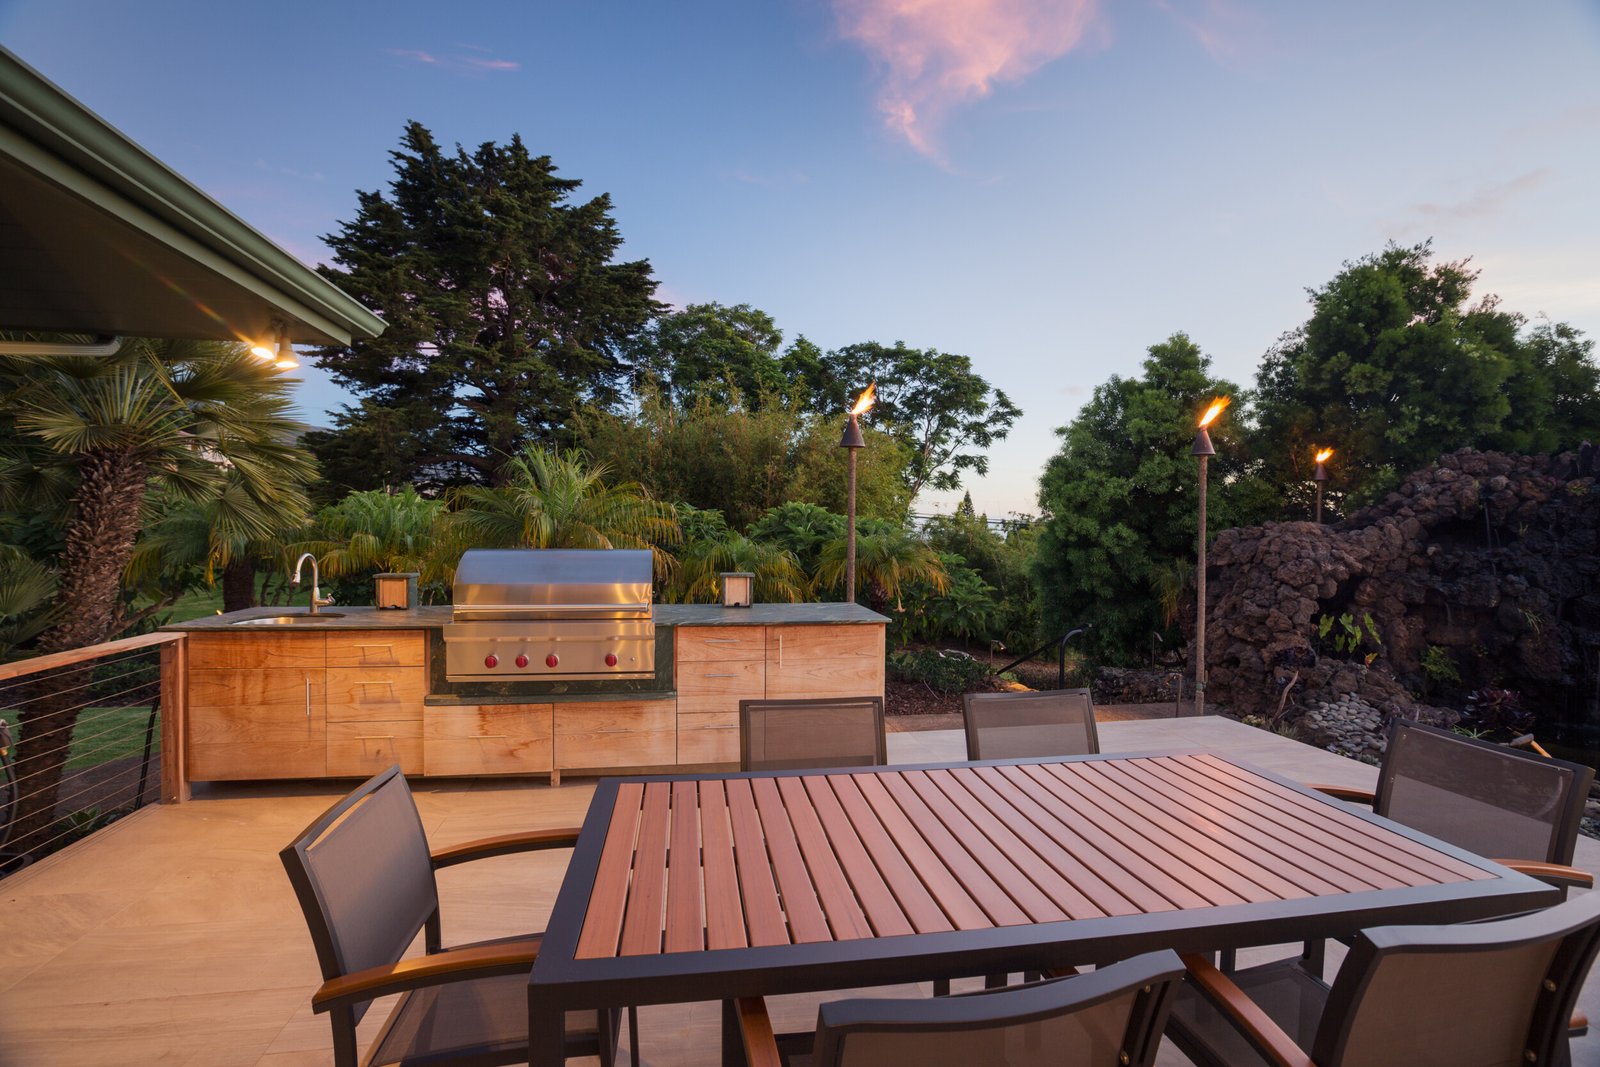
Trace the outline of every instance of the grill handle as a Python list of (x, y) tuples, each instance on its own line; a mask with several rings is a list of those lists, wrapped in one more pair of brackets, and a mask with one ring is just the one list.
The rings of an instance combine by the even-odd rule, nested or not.
[(460, 615), (496, 612), (511, 612), (519, 615), (548, 614), (576, 611), (648, 612), (651, 608), (651, 601), (642, 602), (590, 604), (574, 603), (508, 604), (498, 605), (476, 604), (454, 604), (454, 613)]

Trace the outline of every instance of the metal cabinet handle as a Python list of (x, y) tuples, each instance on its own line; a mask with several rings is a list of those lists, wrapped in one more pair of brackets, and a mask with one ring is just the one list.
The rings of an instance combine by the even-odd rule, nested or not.
[(492, 739), (501, 740), (507, 739), (509, 735), (476, 735), (476, 739), (481, 740), (488, 740)]
[(734, 638), (702, 638), (702, 642), (707, 644), (716, 643), (739, 643), (740, 639)]
[(312, 702), (311, 698), (312, 682), (310, 675), (308, 674), (304, 677), (305, 687), (305, 704), (306, 716), (308, 720), (312, 717)]
[(778, 664), (781, 668), (783, 665), (783, 636), (781, 632), (777, 635), (778, 651)]
[(393, 740), (396, 735), (357, 735), (355, 739), (364, 741), (373, 740)]
[(709, 673), (703, 676), (706, 678), (733, 678), (740, 677), (736, 671), (732, 673)]

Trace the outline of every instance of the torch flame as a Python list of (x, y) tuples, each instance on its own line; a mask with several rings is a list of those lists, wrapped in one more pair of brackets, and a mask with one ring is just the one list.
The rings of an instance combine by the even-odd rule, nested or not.
[(1334, 449), (1330, 448), (1326, 448), (1318, 451), (1315, 455), (1315, 463), (1322, 464), (1326, 462), (1334, 453)]
[(852, 417), (861, 415), (873, 407), (875, 400), (875, 382), (873, 382), (860, 394), (849, 412)]
[(1216, 397), (1199, 421), (1198, 426), (1202, 429), (1207, 428), (1231, 402), (1231, 397)]

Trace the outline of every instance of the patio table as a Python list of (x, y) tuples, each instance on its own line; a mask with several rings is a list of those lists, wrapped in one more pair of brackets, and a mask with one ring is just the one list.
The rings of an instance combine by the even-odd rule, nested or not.
[[(530, 1063), (559, 1065), (564, 1011), (872, 986), (1111, 961), (1158, 948), (1200, 952), (1344, 935), (1385, 923), (1467, 921), (1554, 904), (1558, 891), (1530, 878), (1227, 757), (1204, 753), (1150, 753), (885, 768), (607, 779), (599, 783), (530, 978)], [(743, 1059), (726, 1006), (722, 1049), (728, 1062)]]

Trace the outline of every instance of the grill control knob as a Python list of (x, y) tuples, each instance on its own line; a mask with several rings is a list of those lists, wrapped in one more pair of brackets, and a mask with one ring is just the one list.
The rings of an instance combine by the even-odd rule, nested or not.
[(546, 666), (550, 668), (555, 668), (559, 663), (559, 659), (557, 655), (551, 652), (545, 659)]
[(526, 668), (529, 662), (528, 657), (524, 654), (520, 654), (515, 658), (515, 663), (518, 668)]
[(617, 656), (613, 653), (608, 653), (605, 657), (605, 664), (612, 667), (616, 666), (618, 662)]
[(498, 664), (498, 659), (494, 654), (490, 654), (485, 657), (484, 662), (486, 668), (495, 668)]

